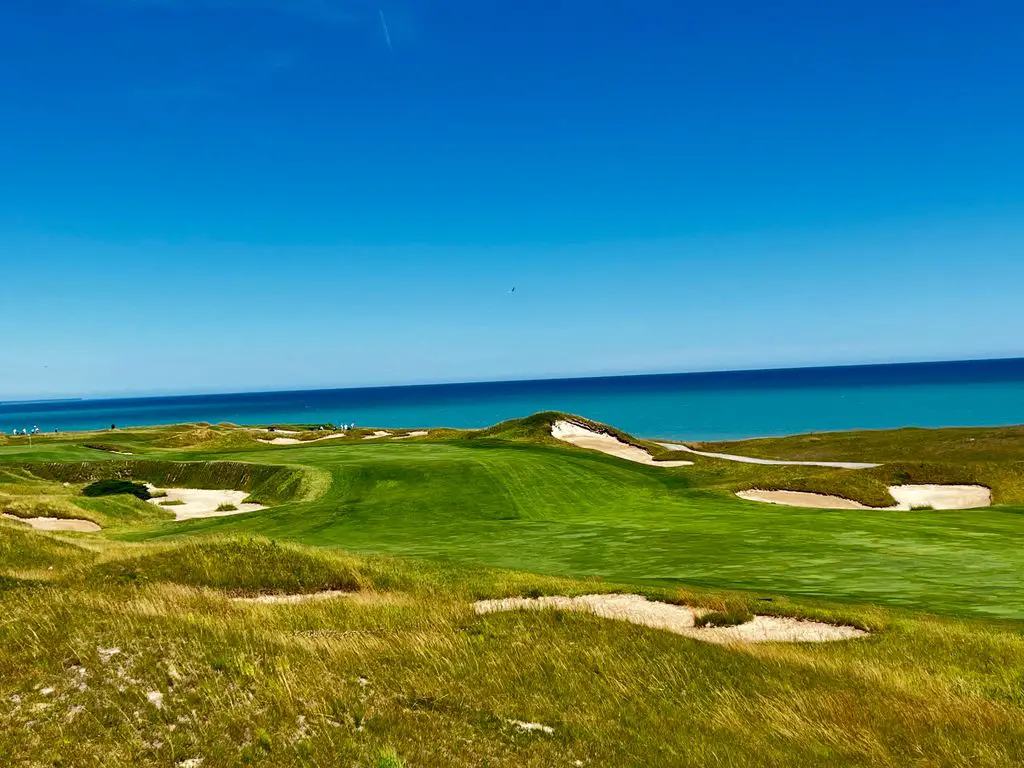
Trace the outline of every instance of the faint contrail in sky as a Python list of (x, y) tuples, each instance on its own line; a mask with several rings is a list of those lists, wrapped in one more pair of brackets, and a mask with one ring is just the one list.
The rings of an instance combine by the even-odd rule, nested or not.
[(384, 35), (388, 48), (393, 51), (392, 43), (388, 27), (385, 18), (384, 14), (382, 9), (379, 9), (380, 18)]

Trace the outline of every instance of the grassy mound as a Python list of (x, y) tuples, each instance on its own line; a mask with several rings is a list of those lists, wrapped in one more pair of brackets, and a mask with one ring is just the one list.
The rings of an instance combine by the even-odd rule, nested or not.
[(324, 474), (312, 468), (287, 467), (223, 461), (201, 462), (178, 462), (155, 460), (134, 460), (128, 461), (60, 462), (26, 465), (22, 468), (38, 478), (60, 482), (79, 483), (94, 483), (101, 480), (146, 481), (158, 486), (244, 490), (250, 492), (250, 499), (254, 502), (271, 505), (312, 498), (319, 494), (330, 480)]
[(19, 524), (0, 521), (0, 573), (14, 573), (28, 571), (46, 571), (52, 568), (58, 570), (91, 561), (94, 557), (94, 553), (49, 535), (26, 529)]
[(110, 561), (95, 567), (93, 576), (102, 580), (124, 583), (167, 582), (191, 586), (221, 589), (236, 595), (249, 595), (279, 593), (309, 593), (330, 590), (356, 591), (362, 584), (358, 571), (346, 561), (333, 555), (305, 548), (280, 544), (266, 538), (199, 540), (170, 546), (144, 556)]

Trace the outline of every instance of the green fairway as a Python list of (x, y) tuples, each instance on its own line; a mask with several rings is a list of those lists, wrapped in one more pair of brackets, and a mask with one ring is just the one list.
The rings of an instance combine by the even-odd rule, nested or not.
[[(1024, 618), (1024, 592), (1019, 575), (1024, 568), (1024, 506), (1013, 504), (959, 512), (825, 511), (782, 507), (738, 500), (731, 490), (748, 486), (830, 488), (830, 484), (855, 484), (877, 472), (746, 465), (700, 458), (695, 466), (673, 469), (643, 466), (556, 443), (528, 419), (523, 427), (472, 439), (461, 433), (442, 433), (440, 438), (410, 441), (330, 441), (304, 446), (267, 446), (216, 432), (189, 449), (154, 447), (176, 441), (157, 431), (115, 436), (135, 454), (133, 458), (84, 449), (71, 441), (33, 447), (0, 447), (0, 459), (11, 462), (50, 462), (63, 458), (135, 462), (152, 457), (189, 462), (226, 461), (311, 468), (325, 478), (308, 501), (281, 504), (259, 513), (181, 523), (153, 523), (110, 531), (110, 535), (137, 541), (200, 534), (253, 534), (364, 553), (387, 553), (572, 576), (600, 577), (622, 583), (700, 585), (912, 607), (942, 612)], [(203, 442), (233, 442), (230, 450), (208, 450)], [(933, 467), (950, 468), (948, 464), (918, 464), (919, 473)], [(990, 461), (976, 470), (983, 474), (998, 466)], [(957, 469), (973, 480), (971, 463)]]

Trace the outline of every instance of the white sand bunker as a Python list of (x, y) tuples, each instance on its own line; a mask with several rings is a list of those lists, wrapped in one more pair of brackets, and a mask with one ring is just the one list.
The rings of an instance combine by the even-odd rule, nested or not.
[(90, 520), (43, 517), (23, 518), (4, 513), (3, 518), (25, 524), (37, 530), (54, 532), (58, 531), (77, 532), (97, 532), (101, 530), (101, 526)]
[(586, 449), (596, 450), (615, 457), (643, 464), (666, 468), (692, 466), (693, 462), (685, 461), (656, 461), (646, 450), (629, 444), (612, 435), (598, 432), (576, 423), (564, 420), (558, 420), (552, 425), (551, 434), (555, 438)]
[(392, 440), (396, 440), (428, 436), (430, 431), (422, 430), (417, 430), (402, 435), (398, 435), (391, 438)]
[(730, 454), (700, 451), (679, 443), (672, 443), (661, 442), (657, 444), (669, 450), (689, 453), (704, 457), (713, 458), (742, 463), (766, 465), (801, 466), (811, 466), (846, 469), (865, 469), (878, 467), (880, 464), (859, 462), (788, 460), (764, 459)]
[(482, 614), (519, 610), (535, 610), (550, 609), (586, 612), (605, 618), (619, 620), (671, 632), (702, 641), (723, 644), (769, 642), (824, 642), (853, 639), (866, 636), (868, 632), (852, 627), (780, 617), (756, 616), (750, 621), (740, 625), (727, 627), (695, 627), (695, 619), (709, 612), (685, 606), (649, 601), (641, 595), (597, 594), (573, 597), (510, 598), (480, 601), (474, 604), (475, 613)]
[[(193, 519), (234, 515), (265, 509), (264, 505), (242, 502), (249, 495), (246, 491), (175, 488), (160, 488), (166, 495), (148, 500), (152, 503), (174, 513), (177, 521)], [(147, 488), (152, 492), (158, 490), (148, 483)], [(236, 509), (217, 509), (226, 506), (232, 506)], [(181, 503), (164, 506), (168, 501)]]
[(390, 437), (391, 433), (387, 431), (383, 430), (377, 430), (371, 434), (363, 436), (363, 440), (381, 439), (380, 438)]
[(294, 438), (282, 437), (278, 437), (268, 440), (258, 438), (258, 442), (274, 445), (294, 445), (309, 444), (327, 440), (343, 438), (347, 436), (345, 432), (341, 432), (309, 440), (303, 440)]
[(844, 497), (804, 492), (781, 490), (770, 491), (754, 489), (737, 492), (738, 497), (748, 500), (790, 506), (823, 509), (877, 510), (907, 511), (925, 508), (937, 510), (960, 510), (992, 506), (991, 490), (985, 486), (963, 485), (898, 485), (889, 487), (889, 491), (898, 504), (882, 508), (868, 506)]

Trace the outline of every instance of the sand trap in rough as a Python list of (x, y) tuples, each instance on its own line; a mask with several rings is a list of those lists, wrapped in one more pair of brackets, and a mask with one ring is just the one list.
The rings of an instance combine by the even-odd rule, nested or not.
[(293, 445), (308, 444), (326, 440), (342, 438), (346, 437), (346, 433), (343, 432), (309, 440), (302, 440), (294, 438), (280, 437), (269, 440), (258, 439), (258, 442), (275, 445)]
[(412, 438), (428, 436), (430, 431), (422, 430), (418, 430), (405, 434), (392, 437), (393, 440), (405, 439)]
[(338, 598), (349, 598), (359, 595), (359, 592), (334, 590), (305, 594), (263, 595), (252, 597), (243, 597), (231, 598), (232, 602), (255, 604), (296, 604), (320, 601)]
[(391, 436), (390, 432), (382, 430), (376, 430), (373, 434), (364, 436), (362, 439), (366, 440), (377, 439)]
[(97, 532), (101, 530), (101, 526), (92, 521), (81, 519), (66, 519), (46, 517), (23, 518), (4, 513), (3, 518), (19, 522), (41, 531)]
[(663, 467), (677, 467), (692, 466), (693, 462), (685, 461), (657, 461), (645, 450), (622, 441), (612, 435), (597, 432), (575, 423), (559, 419), (552, 425), (551, 434), (555, 438), (582, 448), (596, 450), (623, 459), (647, 465)]
[(920, 507), (929, 507), (936, 510), (957, 510), (979, 508), (991, 506), (991, 490), (982, 486), (954, 485), (899, 485), (889, 487), (890, 493), (897, 502), (894, 506), (880, 508), (868, 506), (844, 497), (804, 492), (781, 490), (770, 491), (753, 489), (737, 492), (737, 496), (747, 500), (798, 507), (826, 509), (877, 510), (908, 511)]
[(658, 445), (669, 450), (681, 451), (705, 457), (744, 463), (765, 465), (804, 466), (814, 466), (847, 469), (865, 469), (878, 467), (880, 464), (855, 462), (803, 461), (766, 459), (729, 454), (699, 451), (682, 444), (658, 442)]
[[(166, 496), (150, 499), (149, 502), (156, 505), (169, 501), (180, 501), (184, 504), (162, 507), (161, 508), (174, 513), (177, 521), (193, 519), (234, 515), (265, 509), (264, 505), (242, 502), (249, 495), (246, 491), (175, 488), (163, 488)], [(238, 509), (231, 511), (217, 511), (218, 506), (227, 504), (235, 505)], [(147, 483), (147, 488), (152, 492), (158, 489)]]
[(823, 642), (852, 639), (867, 636), (867, 632), (853, 627), (779, 617), (755, 616), (752, 621), (734, 627), (694, 627), (694, 620), (708, 611), (685, 606), (649, 601), (641, 595), (610, 594), (575, 597), (510, 598), (479, 601), (473, 606), (476, 613), (481, 614), (528, 609), (532, 610), (551, 609), (587, 612), (605, 618), (625, 621), (686, 636), (698, 640), (720, 644), (766, 642)]
[(405, 598), (401, 595), (387, 592), (330, 590), (320, 592), (299, 594), (280, 594), (260, 595), (252, 597), (238, 597), (230, 598), (232, 602), (245, 604), (268, 605), (287, 605), (302, 604), (337, 599), (344, 599), (349, 603), (361, 605), (377, 605), (403, 602)]

